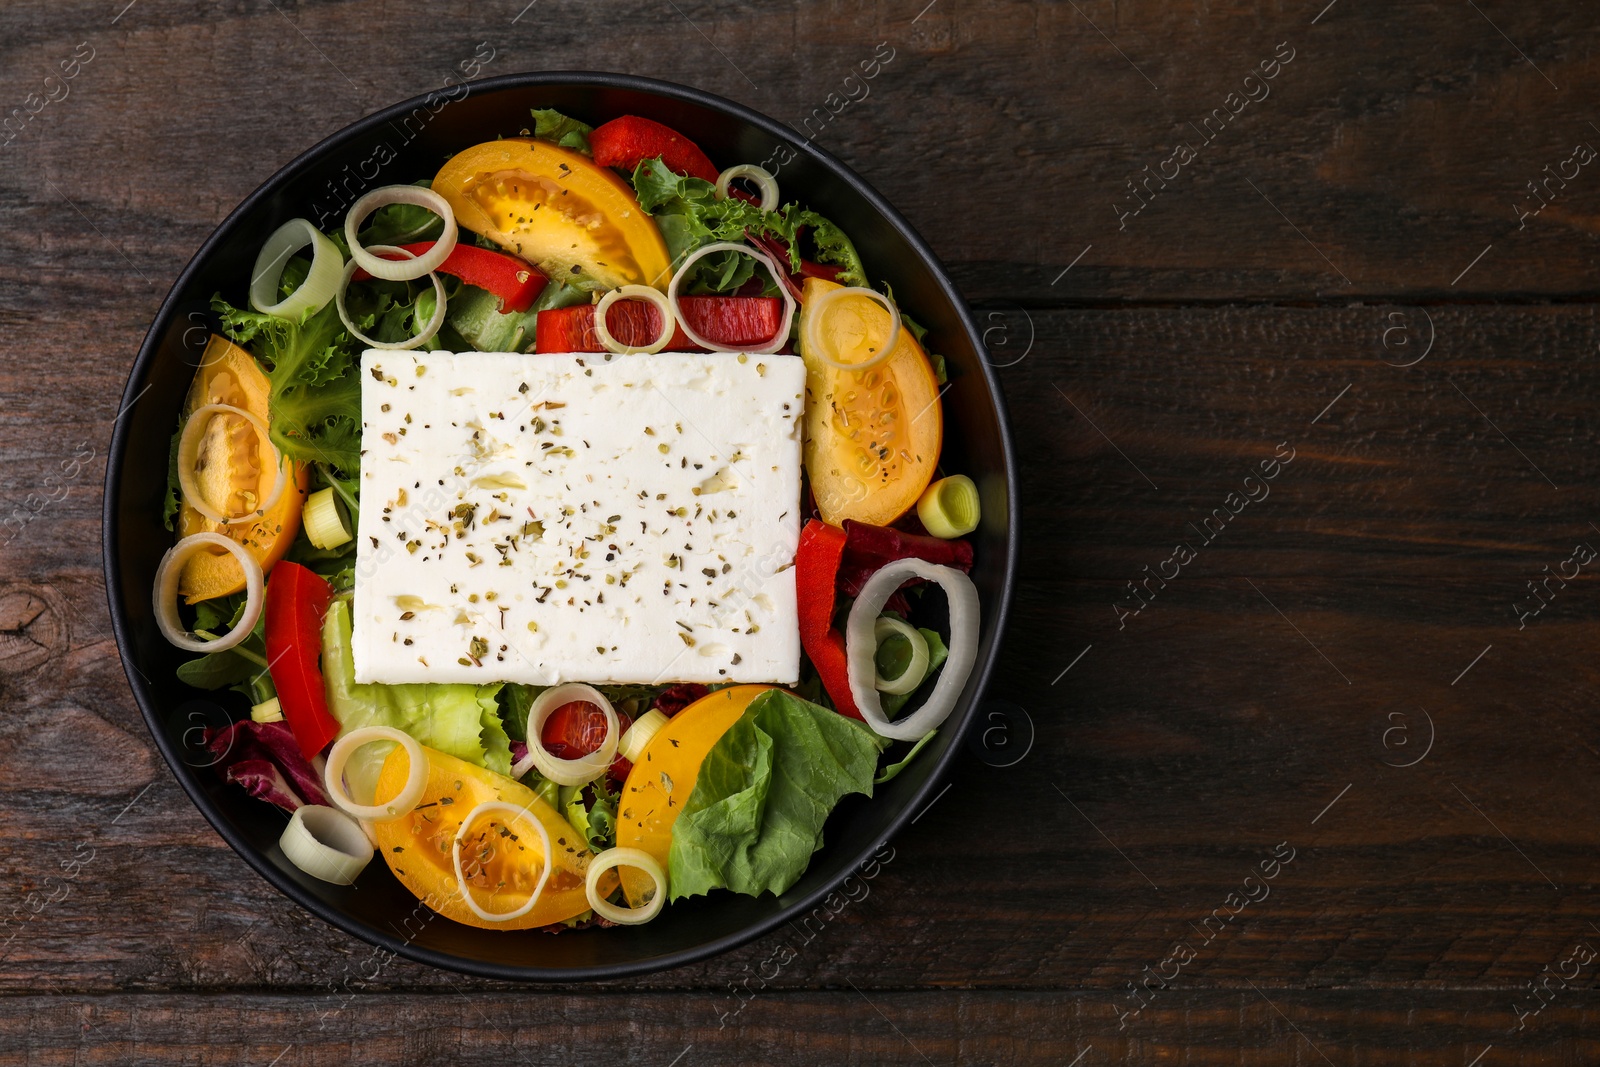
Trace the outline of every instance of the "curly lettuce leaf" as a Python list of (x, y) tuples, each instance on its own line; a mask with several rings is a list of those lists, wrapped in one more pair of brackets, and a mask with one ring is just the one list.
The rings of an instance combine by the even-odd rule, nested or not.
[[(736, 197), (718, 199), (713, 183), (675, 173), (658, 159), (641, 161), (630, 179), (642, 207), (653, 215), (674, 263), (705, 244), (722, 241), (743, 241), (747, 234), (775, 237), (788, 248), (791, 271), (798, 272), (801, 266), (799, 233), (803, 229), (809, 233), (818, 261), (840, 267), (839, 283), (847, 285), (866, 285), (866, 273), (853, 243), (834, 222), (793, 202), (766, 213), (756, 205)], [(729, 292), (743, 284), (755, 269), (751, 257), (727, 253), (705, 257), (698, 266), (693, 292)]]
[[(324, 619), (322, 637), (322, 667), (330, 712), (341, 725), (341, 733), (373, 725), (402, 729), (424, 745), (506, 776), (510, 771), (510, 745), (499, 718), (497, 697), (500, 685), (438, 684), (357, 684), (354, 680), (352, 629), (349, 603), (335, 598)], [(347, 776), (356, 797), (370, 796), (386, 753), (377, 745), (366, 746), (353, 755)]]
[(673, 828), (669, 859), (669, 886), (672, 900), (726, 888), (745, 895), (782, 894), (800, 878), (822, 841), (822, 825), (839, 799), (850, 792), (871, 795), (880, 742), (866, 727), (779, 689), (760, 694), (706, 755), (694, 788)]
[(562, 147), (580, 152), (585, 155), (592, 155), (588, 138), (594, 128), (552, 109), (532, 109), (531, 114), (534, 120), (534, 134), (536, 138), (552, 141)]
[(212, 310), (219, 316), (223, 333), (249, 350), (267, 371), (269, 380), (269, 435), (281, 453), (294, 460), (327, 463), (350, 475), (359, 468), (361, 417), (356, 345), (344, 329), (333, 302), (296, 324), (290, 320), (233, 307), (218, 294), (211, 299)]

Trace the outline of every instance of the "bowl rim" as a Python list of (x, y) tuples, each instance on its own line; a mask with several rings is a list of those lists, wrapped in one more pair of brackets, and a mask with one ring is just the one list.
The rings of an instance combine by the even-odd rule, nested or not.
[[(126, 675), (149, 732), (168, 769), (209, 824), (245, 862), (277, 890), (334, 928), (399, 956), (449, 971), (505, 981), (591, 981), (637, 976), (698, 962), (751, 942), (819, 904), (873, 853), (927, 808), (929, 795), (947, 779), (962, 745), (950, 743), (923, 784), (844, 874), (761, 920), (721, 937), (673, 952), (638, 960), (584, 967), (560, 968), (493, 963), (429, 949), (371, 926), (328, 904), (283, 872), (238, 833), (197, 782), (161, 726), (154, 699), (134, 660), (128, 611), (121, 594), (117, 495), (127, 451), (129, 424), (118, 420), (113, 426), (103, 490), (102, 557), (112, 629)], [(956, 724), (963, 735), (982, 701), (999, 655), (1011, 603), (1019, 542), (1016, 462), (1003, 393), (969, 308), (927, 242), (883, 196), (850, 168), (808, 139), (798, 142), (794, 131), (761, 113), (724, 97), (678, 83), (614, 72), (545, 70), (514, 73), (467, 82), (470, 95), (555, 85), (631, 90), (680, 101), (723, 113), (755, 127), (805, 154), (860, 196), (900, 233), (928, 268), (973, 345), (994, 406), (1005, 468), (1007, 557), (994, 616), (994, 640), (988, 656), (975, 666), (975, 698)], [(220, 221), (173, 282), (154, 317), (131, 368), (119, 410), (125, 410), (140, 397), (133, 389), (147, 375), (184, 289), (239, 222), (295, 173), (350, 139), (409, 112), (440, 95), (437, 89), (386, 107), (337, 130), (278, 169)]]

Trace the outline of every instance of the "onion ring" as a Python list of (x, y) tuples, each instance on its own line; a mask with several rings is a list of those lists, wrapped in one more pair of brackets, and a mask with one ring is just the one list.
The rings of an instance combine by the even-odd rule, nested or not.
[[(597, 338), (607, 350), (621, 355), (652, 354), (661, 351), (673, 337), (676, 318), (672, 306), (667, 297), (655, 288), (637, 284), (630, 284), (607, 292), (597, 304), (594, 314), (594, 327)], [(617, 341), (609, 331), (605, 317), (608, 310), (617, 300), (625, 298), (641, 299), (653, 305), (660, 311), (663, 321), (663, 326), (659, 337), (648, 346), (638, 347), (624, 345)]]
[[(156, 572), (153, 594), (153, 607), (159, 630), (170, 643), (185, 651), (207, 653), (224, 651), (242, 642), (254, 628), (263, 607), (264, 576), (261, 564), (239, 543), (219, 533), (203, 532), (181, 539), (163, 555)], [(214, 640), (200, 638), (183, 626), (177, 612), (178, 587), (182, 569), (188, 558), (208, 546), (222, 547), (238, 560), (246, 578), (246, 603), (239, 621), (228, 634)]]
[[(541, 820), (528, 809), (505, 801), (493, 800), (475, 806), (463, 819), (452, 843), (452, 858), (458, 889), (468, 907), (481, 919), (487, 922), (506, 922), (521, 918), (535, 906), (552, 872), (552, 859), (549, 835)], [(462, 865), (462, 845), (472, 823), (479, 815), (488, 811), (498, 811), (515, 816), (522, 815), (537, 831), (542, 843), (544, 860), (542, 872), (534, 889), (525, 903), (510, 912), (496, 913), (487, 911), (476, 902), (468, 885)]]
[[(429, 763), (420, 743), (403, 731), (386, 726), (369, 726), (352, 731), (339, 737), (328, 754), (323, 776), (325, 791), (338, 808), (357, 819), (384, 822), (394, 821), (410, 813), (420, 801), (425, 792), (429, 775)], [(363, 805), (356, 802), (344, 788), (343, 773), (353, 753), (367, 743), (382, 740), (394, 741), (406, 750), (409, 761), (407, 782), (398, 795), (382, 805)]]
[[(199, 407), (186, 419), (180, 438), (178, 453), (179, 487), (184, 503), (212, 522), (225, 526), (258, 520), (277, 503), (287, 484), (286, 462), (271, 440), (266, 422), (250, 411), (230, 405), (217, 403)], [(252, 511), (240, 516), (228, 516), (210, 506), (199, 491), (195, 478), (195, 461), (198, 457), (199, 441), (211, 418), (223, 413), (237, 415), (250, 423), (257, 434), (258, 442), (263, 443), (271, 450), (278, 473), (274, 487), (267, 499)]]
[[(942, 723), (951, 713), (976, 661), (979, 625), (979, 599), (970, 577), (951, 567), (931, 564), (917, 558), (906, 558), (886, 564), (868, 579), (849, 612), (846, 628), (846, 651), (850, 691), (866, 723), (879, 735), (898, 740), (915, 740)], [(936, 684), (924, 705), (909, 716), (891, 722), (884, 714), (874, 682), (876, 674), (874, 626), (887, 600), (906, 580), (918, 577), (941, 585), (948, 599), (951, 634), (948, 656)]]
[[(291, 320), (298, 325), (304, 315), (322, 310), (335, 294), (343, 258), (337, 246), (306, 219), (296, 218), (286, 222), (270, 235), (260, 251), (253, 267), (249, 292), (249, 304), (255, 311)], [(288, 296), (272, 303), (281, 282), (283, 271), (291, 256), (308, 246), (313, 250), (311, 266), (305, 280)]]
[(279, 841), (280, 847), (291, 863), (308, 875), (336, 885), (351, 885), (373, 858), (374, 847), (358, 821), (339, 810), (321, 805), (303, 805), (295, 810)]
[[(512, 768), (511, 778), (521, 778), (531, 768), (537, 768), (543, 776), (559, 785), (568, 786), (586, 785), (604, 773), (615, 758), (619, 740), (619, 723), (613, 707), (606, 697), (593, 687), (579, 683), (567, 683), (546, 690), (537, 697), (531, 706), (525, 735), (528, 739), (528, 755)], [(557, 758), (546, 750), (541, 739), (542, 728), (552, 711), (575, 700), (600, 706), (605, 716), (607, 731), (599, 750), (575, 760)]]
[[(355, 272), (359, 269), (369, 269), (353, 258), (345, 267), (335, 298), (336, 306), (341, 321), (351, 336), (373, 348), (385, 350), (409, 350), (420, 346), (433, 338), (444, 323), (447, 309), (443, 283), (435, 271), (427, 275), (434, 285), (436, 300), (435, 310), (428, 323), (419, 334), (400, 342), (380, 342), (366, 336), (355, 327), (348, 314), (345, 303), (345, 293)], [(390, 252), (397, 252), (415, 258), (414, 254), (399, 246), (375, 245), (372, 249)]]
[[(445, 261), (458, 243), (459, 231), (452, 209), (444, 197), (430, 189), (411, 185), (392, 185), (373, 190), (356, 201), (346, 218), (345, 234), (353, 262), (376, 278), (393, 281), (408, 281), (433, 272)], [(375, 246), (371, 249), (361, 247), (357, 238), (359, 226), (374, 210), (392, 204), (404, 204), (421, 207), (434, 212), (444, 220), (444, 228), (440, 237), (427, 252), (408, 261), (384, 260), (373, 254), (379, 247), (389, 251), (393, 246)]]
[[(826, 291), (812, 300), (804, 320), (801, 342), (808, 358), (812, 356), (833, 368), (853, 372), (860, 372), (876, 366), (888, 358), (897, 346), (901, 329), (900, 313), (888, 297), (869, 287), (845, 287)], [(818, 333), (825, 308), (830, 303), (847, 296), (870, 298), (884, 306), (889, 313), (890, 327), (889, 336), (877, 353), (867, 360), (851, 363), (840, 362), (830, 357)]]
[(741, 178), (751, 181), (761, 190), (760, 211), (769, 212), (779, 205), (779, 190), (774, 176), (762, 167), (751, 164), (743, 164), (725, 169), (718, 177), (715, 183), (717, 198), (728, 199), (731, 181)]
[[(659, 914), (665, 904), (667, 895), (667, 877), (659, 862), (650, 854), (640, 849), (631, 847), (615, 847), (599, 853), (589, 863), (585, 885), (588, 902), (595, 913), (612, 922), (627, 925), (635, 925), (649, 922)], [(597, 890), (601, 874), (623, 865), (638, 869), (649, 875), (656, 883), (656, 891), (650, 902), (638, 908), (621, 908), (606, 901)]]
[[(677, 323), (691, 342), (712, 352), (747, 352), (753, 354), (775, 354), (787, 342), (796, 306), (794, 298), (782, 281), (781, 269), (767, 253), (747, 245), (731, 242), (717, 242), (700, 247), (686, 258), (669, 283), (667, 297)], [(733, 348), (717, 344), (701, 336), (692, 328), (678, 309), (678, 289), (690, 268), (702, 257), (717, 251), (734, 251), (752, 256), (766, 266), (777, 285), (785, 305), (784, 315), (777, 332), (773, 338), (759, 347)]]

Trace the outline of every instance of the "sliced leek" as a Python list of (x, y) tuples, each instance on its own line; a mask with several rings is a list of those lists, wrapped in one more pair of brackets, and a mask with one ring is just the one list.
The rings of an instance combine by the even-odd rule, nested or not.
[[(344, 260), (337, 246), (306, 219), (296, 218), (286, 222), (270, 235), (259, 253), (253, 269), (248, 295), (251, 307), (258, 312), (290, 320), (298, 324), (306, 314), (320, 311), (335, 296)], [(275, 301), (284, 269), (290, 258), (308, 246), (312, 249), (312, 262), (306, 277), (291, 294)]]
[[(874, 688), (882, 694), (901, 695), (914, 691), (928, 675), (930, 655), (927, 641), (919, 631), (903, 620), (881, 615), (874, 624), (874, 637), (877, 647), (874, 659)], [(909, 655), (901, 671), (891, 678), (884, 676), (883, 652), (886, 643), (897, 636), (909, 646)]]
[(303, 527), (308, 538), (315, 547), (326, 550), (338, 547), (350, 541), (352, 536), (344, 516), (342, 504), (330, 486), (311, 494), (307, 499), (302, 512)]
[(645, 748), (658, 731), (669, 721), (667, 716), (659, 710), (651, 710), (634, 722), (623, 735), (619, 747), (619, 754), (630, 763), (637, 763)]
[(285, 855), (296, 867), (315, 878), (337, 885), (351, 885), (374, 856), (374, 847), (357, 821), (341, 811), (320, 805), (304, 805), (295, 810), (279, 842)]
[(741, 164), (722, 171), (715, 184), (716, 194), (719, 199), (728, 199), (731, 182), (738, 179), (748, 180), (759, 188), (761, 196), (759, 207), (764, 212), (771, 211), (777, 207), (780, 199), (778, 185), (773, 175), (762, 167), (751, 164)]
[[(487, 922), (508, 922), (524, 916), (535, 906), (553, 870), (549, 835), (541, 820), (525, 807), (502, 801), (488, 801), (473, 808), (463, 819), (452, 844), (452, 859), (458, 890), (467, 906), (481, 919)], [(472, 825), (481, 814), (495, 812), (515, 818), (519, 816), (535, 830), (542, 844), (543, 863), (541, 873), (529, 898), (520, 906), (508, 912), (490, 912), (477, 903), (462, 863), (462, 853)], [(482, 850), (492, 850), (499, 839), (498, 834), (494, 839), (485, 838), (479, 854), (474, 860), (481, 872)], [(508, 820), (502, 819), (502, 824), (509, 832)]]
[[(665, 348), (673, 336), (676, 319), (672, 303), (658, 290), (648, 286), (633, 284), (609, 291), (599, 301), (594, 313), (594, 329), (597, 338), (608, 351), (624, 355), (657, 353)], [(645, 301), (658, 309), (662, 320), (659, 336), (650, 344), (642, 346), (630, 346), (618, 341), (609, 330), (606, 317), (609, 309), (619, 299), (636, 299)]]
[[(663, 908), (667, 897), (667, 876), (660, 864), (652, 855), (638, 848), (616, 847), (600, 853), (590, 862), (586, 876), (585, 888), (589, 904), (595, 913), (615, 923), (629, 925), (646, 923), (655, 918)], [(655, 891), (648, 902), (637, 908), (623, 908), (610, 903), (600, 894), (598, 886), (601, 876), (608, 871), (621, 866), (635, 868), (647, 874), (655, 883)]]
[[(339, 809), (356, 818), (381, 822), (399, 819), (410, 813), (420, 801), (426, 789), (429, 772), (429, 761), (419, 742), (403, 731), (386, 726), (369, 726), (345, 733), (337, 739), (329, 753), (323, 773), (325, 791)], [(394, 741), (406, 750), (409, 764), (406, 784), (394, 798), (380, 805), (362, 805), (351, 796), (344, 784), (344, 771), (355, 751), (367, 744), (381, 741)]]
[(954, 475), (936, 481), (925, 490), (917, 505), (918, 517), (928, 532), (937, 537), (949, 539), (965, 536), (977, 528), (981, 515), (978, 491), (972, 480), (964, 475)]
[(267, 723), (283, 721), (284, 717), (282, 713), (280, 701), (276, 696), (266, 701), (255, 705), (251, 709), (251, 719), (258, 723)]

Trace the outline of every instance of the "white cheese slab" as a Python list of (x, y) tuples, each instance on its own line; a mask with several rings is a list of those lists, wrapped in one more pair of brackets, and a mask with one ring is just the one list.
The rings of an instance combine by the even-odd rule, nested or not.
[(636, 683), (797, 681), (800, 653), (793, 565), (798, 537), (804, 362), (795, 356), (665, 353), (653, 355), (430, 353), (369, 350), (362, 356), (363, 446), (356, 583), (353, 604), (355, 677), (358, 682)]

